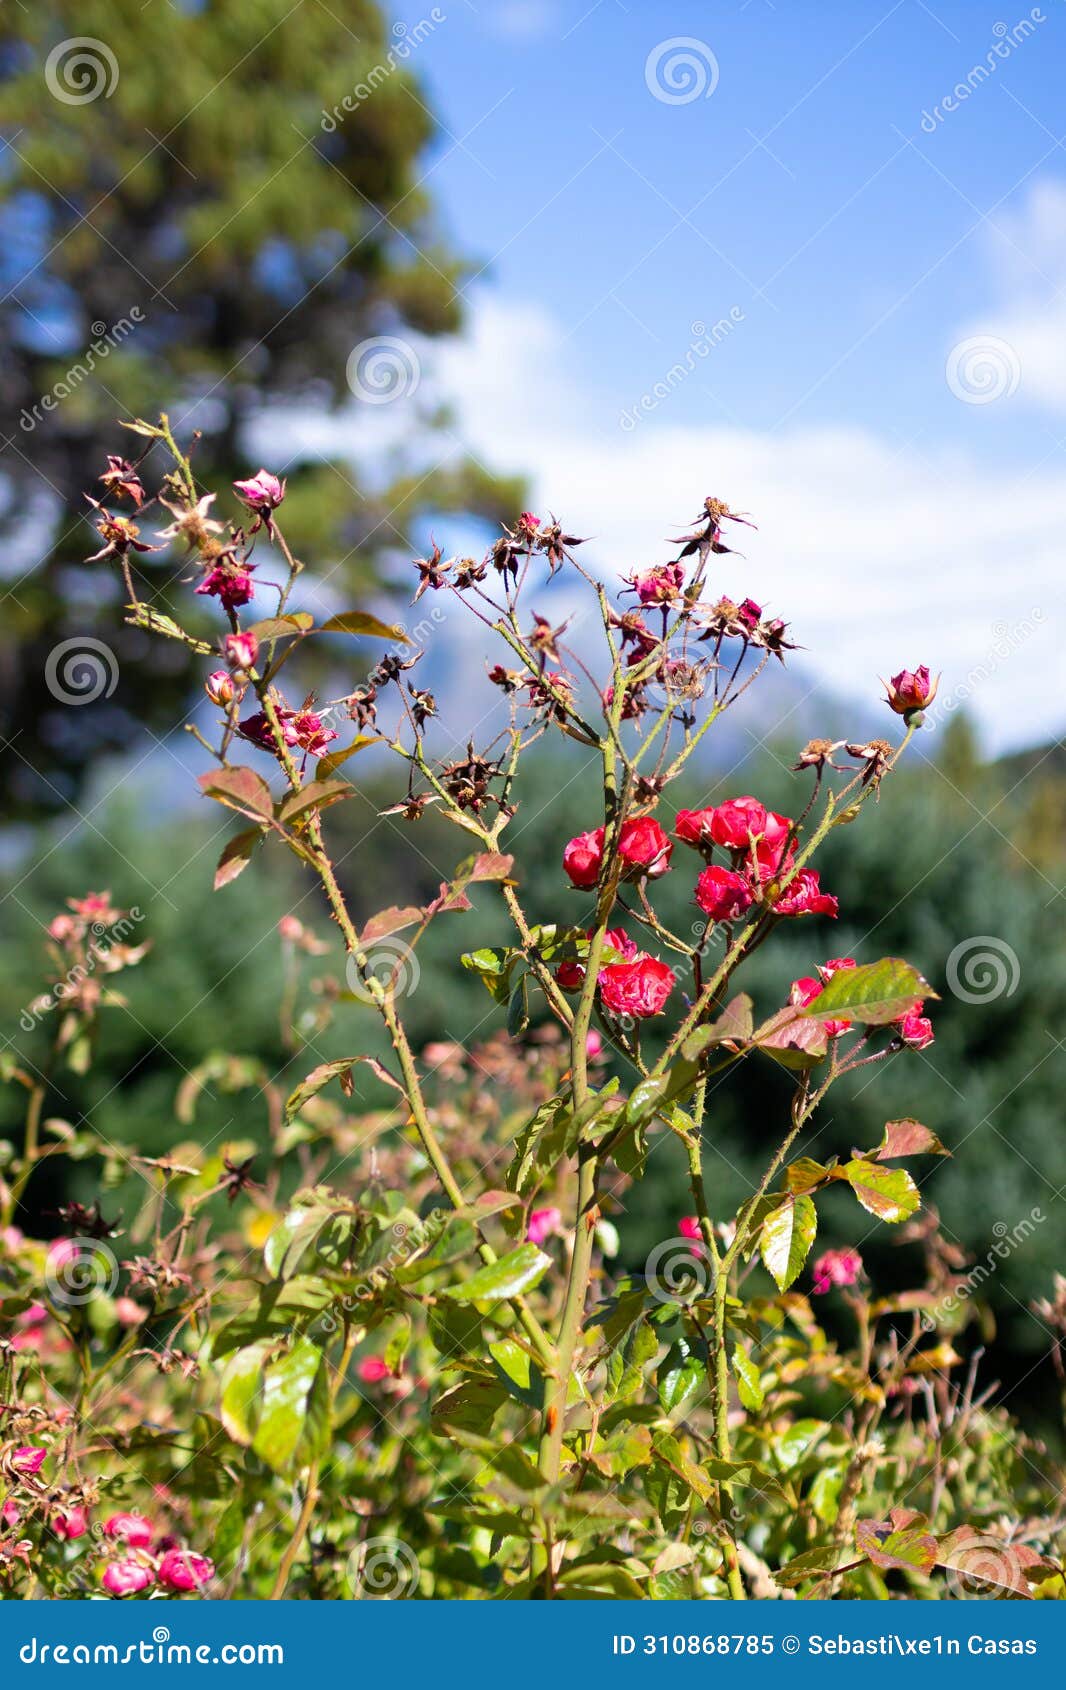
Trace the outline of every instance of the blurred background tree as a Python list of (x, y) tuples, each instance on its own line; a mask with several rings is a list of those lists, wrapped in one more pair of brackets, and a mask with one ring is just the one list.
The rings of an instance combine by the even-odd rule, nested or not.
[[(0, 405), (4, 415), (0, 520), (6, 558), (4, 615), (0, 618), (0, 698), (8, 813), (37, 814), (75, 796), (98, 756), (170, 721), (189, 690), (185, 653), (176, 644), (162, 663), (157, 644), (119, 623), (116, 581), (106, 568), (81, 563), (96, 548), (82, 493), (98, 487), (105, 449), (130, 456), (141, 443), (114, 420), (166, 408), (181, 431), (202, 430), (195, 468), (215, 488), (256, 467), (267, 415), (272, 469), (303, 471), (287, 505), (287, 534), (337, 586), (368, 592), (386, 556), (428, 512), (465, 511), (496, 517), (514, 509), (518, 495), (465, 458), (428, 400), (421, 456), (361, 467), (299, 444), (295, 411), (371, 402), (393, 383), (418, 383), (420, 341), (458, 328), (464, 267), (438, 229), (427, 183), (437, 128), (408, 63), (417, 45), (370, 0), (292, 6), (289, 0), (38, 0), (0, 13)], [(103, 708), (74, 713), (57, 703), (45, 680), (48, 655), (62, 639), (99, 638), (113, 653), (119, 682)], [(176, 559), (142, 556), (143, 595), (165, 611)]]

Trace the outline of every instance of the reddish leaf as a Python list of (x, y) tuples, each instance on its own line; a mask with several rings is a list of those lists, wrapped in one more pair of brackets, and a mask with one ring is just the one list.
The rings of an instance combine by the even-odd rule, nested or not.
[(242, 831), (228, 841), (219, 859), (214, 878), (214, 889), (218, 890), (235, 880), (248, 864), (256, 846), (262, 836), (260, 828), (251, 828)]
[(874, 1150), (867, 1153), (873, 1160), (882, 1161), (920, 1153), (950, 1155), (935, 1133), (912, 1117), (886, 1123), (881, 1144)]
[(291, 793), (281, 807), (279, 819), (285, 823), (314, 809), (320, 809), (338, 801), (355, 796), (355, 789), (346, 781), (323, 781), (315, 780), (302, 787), (300, 791)]
[(359, 935), (360, 944), (366, 944), (419, 923), (423, 920), (423, 910), (415, 906), (401, 907), (393, 906), (378, 913), (367, 921)]
[(267, 783), (253, 769), (241, 766), (210, 771), (199, 777), (199, 785), (205, 794), (234, 809), (265, 820), (273, 819), (273, 800)]
[(786, 1006), (758, 1029), (754, 1036), (754, 1044), (786, 1067), (803, 1069), (814, 1066), (826, 1056), (828, 1045), (827, 1033), (821, 1023), (811, 1019), (794, 1008)]
[(855, 1536), (858, 1550), (870, 1560), (873, 1565), (883, 1570), (898, 1569), (925, 1572), (932, 1568), (937, 1558), (937, 1543), (926, 1527), (925, 1523), (894, 1527), (892, 1521), (865, 1520), (858, 1523)]

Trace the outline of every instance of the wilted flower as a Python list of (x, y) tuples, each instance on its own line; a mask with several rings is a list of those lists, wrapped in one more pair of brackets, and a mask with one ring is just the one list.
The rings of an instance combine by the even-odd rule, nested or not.
[(267, 516), (280, 505), (285, 495), (285, 481), (261, 468), (253, 478), (232, 482), (235, 493), (248, 508), (260, 515)]
[(224, 642), (225, 657), (233, 670), (248, 671), (254, 667), (258, 656), (259, 644), (257, 636), (251, 630), (228, 634)]

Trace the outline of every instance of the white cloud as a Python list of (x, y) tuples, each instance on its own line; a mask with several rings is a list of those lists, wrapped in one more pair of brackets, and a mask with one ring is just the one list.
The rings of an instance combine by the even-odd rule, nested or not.
[(732, 427), (671, 423), (669, 398), (627, 433), (574, 372), (562, 330), (542, 308), (487, 299), (476, 308), (468, 336), (435, 354), (440, 382), (455, 404), (460, 437), (494, 470), (528, 472), (540, 511), (551, 508), (576, 531), (596, 536), (585, 552), (598, 568), (622, 574), (670, 555), (664, 539), (695, 515), (706, 493), (720, 495), (758, 522), (758, 533), (736, 530), (745, 557), (722, 557), (714, 568), (714, 582), (732, 596), (750, 595), (789, 621), (829, 689), (871, 699), (878, 694), (877, 677), (923, 661), (944, 672), (944, 692), (963, 688), (990, 750), (1046, 738), (1061, 728), (1058, 648), (1052, 627), (1062, 574), (1062, 522), (1066, 501), (1066, 474), (1055, 469), (1000, 474), (992, 488), (986, 469), (957, 450), (901, 449), (889, 439), (850, 429), (811, 426), (776, 435)]
[(1066, 410), (1066, 184), (1049, 178), (1034, 185), (1018, 213), (997, 215), (999, 234), (993, 238), (992, 247), (1004, 301), (979, 322), (962, 331), (964, 335), (993, 336), (1012, 350), (1018, 368), (1017, 403), (1062, 413)]

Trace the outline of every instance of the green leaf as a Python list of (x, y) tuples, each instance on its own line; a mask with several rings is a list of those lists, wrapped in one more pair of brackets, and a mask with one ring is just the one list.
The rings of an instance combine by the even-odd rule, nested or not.
[(242, 1445), (251, 1444), (257, 1424), (260, 1404), (259, 1395), (262, 1383), (264, 1363), (273, 1346), (273, 1339), (263, 1339), (237, 1351), (222, 1373), (221, 1384), (221, 1419), (226, 1432), (236, 1442)]
[(642, 1600), (645, 1594), (641, 1587), (626, 1568), (612, 1563), (587, 1563), (566, 1566), (556, 1581), (557, 1595), (564, 1600)]
[(868, 1212), (889, 1223), (898, 1223), (912, 1216), (920, 1207), (920, 1196), (913, 1180), (904, 1168), (892, 1168), (860, 1158), (848, 1162), (834, 1171), (835, 1177), (846, 1180), (860, 1203)]
[(234, 881), (247, 866), (262, 835), (262, 830), (256, 826), (242, 831), (228, 841), (218, 861), (214, 878), (214, 889), (218, 890)]
[(535, 1286), (551, 1264), (551, 1257), (528, 1242), (511, 1251), (495, 1263), (481, 1267), (470, 1279), (459, 1285), (447, 1288), (441, 1293), (460, 1303), (484, 1302), (491, 1303), (519, 1295)]
[(676, 1416), (696, 1393), (706, 1387), (706, 1368), (702, 1357), (688, 1352), (684, 1344), (674, 1344), (657, 1370), (657, 1391), (660, 1404), (667, 1415)]
[(507, 1186), (517, 1194), (524, 1195), (545, 1181), (563, 1157), (571, 1153), (576, 1146), (580, 1130), (568, 1100), (554, 1097), (539, 1108), (516, 1138), (514, 1155), (506, 1176)]
[(733, 1368), (737, 1383), (738, 1393), (742, 1406), (755, 1413), (763, 1407), (765, 1397), (759, 1369), (745, 1348), (738, 1344), (733, 1351)]
[(316, 779), (289, 795), (282, 804), (279, 814), (279, 821), (288, 822), (313, 810), (320, 809), (355, 796), (355, 788), (345, 781), (325, 781)]
[(273, 799), (266, 781), (251, 768), (242, 766), (208, 771), (199, 777), (198, 784), (204, 794), (231, 808), (265, 821), (273, 821)]
[(729, 1003), (718, 1018), (712, 1022), (696, 1029), (681, 1045), (681, 1054), (688, 1061), (694, 1061), (707, 1049), (714, 1045), (726, 1043), (740, 1045), (748, 1042), (752, 1037), (754, 1025), (752, 999), (746, 994), (738, 994)]
[(785, 1170), (785, 1180), (788, 1190), (795, 1193), (803, 1193), (811, 1191), (823, 1183), (830, 1175), (830, 1168), (808, 1157), (802, 1157), (787, 1166)]
[(294, 1274), (303, 1256), (334, 1213), (333, 1209), (326, 1204), (304, 1205), (296, 1204), (273, 1228), (264, 1246), (264, 1263), (268, 1272), (277, 1278), (288, 1278)]
[(855, 1535), (857, 1550), (881, 1570), (899, 1569), (926, 1572), (934, 1565), (937, 1553), (936, 1539), (925, 1528), (925, 1523), (894, 1530), (890, 1521), (865, 1520), (857, 1523)]
[(812, 1579), (819, 1579), (831, 1574), (855, 1558), (834, 1543), (828, 1543), (797, 1555), (773, 1575), (776, 1583), (785, 1588), (793, 1588)]
[(358, 611), (349, 611), (332, 617), (320, 626), (319, 632), (342, 632), (359, 636), (370, 636), (405, 644), (411, 643), (403, 629), (396, 625), (386, 624), (370, 613)]
[(536, 1368), (528, 1351), (514, 1339), (504, 1338), (487, 1346), (497, 1370), (500, 1382), (512, 1397), (529, 1407), (539, 1410), (543, 1404), (543, 1378)]
[(314, 616), (307, 612), (290, 612), (277, 617), (267, 618), (253, 624), (248, 631), (254, 634), (260, 642), (272, 641), (280, 638), (302, 635), (308, 632), (314, 625)]
[(283, 1472), (291, 1466), (303, 1435), (317, 1376), (324, 1363), (321, 1351), (307, 1339), (298, 1339), (287, 1353), (268, 1363), (261, 1380), (262, 1398), (251, 1448), (276, 1472)]
[(334, 1078), (340, 1078), (342, 1086), (348, 1096), (351, 1092), (351, 1069), (361, 1064), (370, 1068), (377, 1078), (392, 1089), (403, 1092), (402, 1086), (376, 1058), (360, 1055), (354, 1057), (339, 1059), (317, 1066), (294, 1089), (286, 1101), (286, 1116), (290, 1117), (296, 1114), (304, 1104)]
[(764, 1219), (760, 1230), (759, 1247), (763, 1263), (780, 1290), (784, 1291), (796, 1279), (809, 1253), (817, 1231), (817, 1214), (814, 1202), (809, 1196), (800, 1194), (788, 1197)]
[(364, 736), (360, 734), (348, 746), (319, 758), (317, 768), (318, 777), (329, 777), (350, 758), (368, 746), (383, 741), (383, 736), (379, 735)]
[(886, 1123), (881, 1145), (866, 1154), (874, 1160), (883, 1161), (914, 1154), (933, 1154), (947, 1156), (951, 1154), (943, 1145), (935, 1133), (913, 1118), (904, 1118)]
[(936, 996), (921, 975), (909, 964), (899, 958), (889, 957), (872, 964), (837, 971), (818, 995), (804, 1007), (804, 1016), (815, 1019), (849, 1019), (871, 1025), (883, 1025), (897, 1020), (911, 1008), (916, 1000)]

